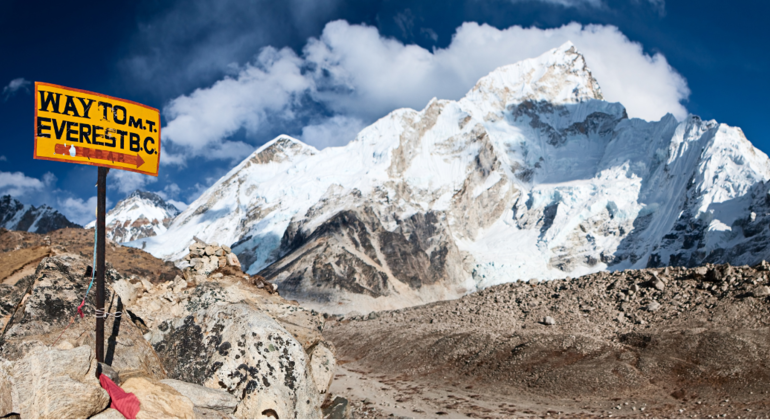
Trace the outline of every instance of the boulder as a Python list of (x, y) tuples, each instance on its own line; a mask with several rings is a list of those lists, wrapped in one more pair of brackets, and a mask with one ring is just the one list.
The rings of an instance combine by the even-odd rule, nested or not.
[(207, 256), (214, 256), (217, 248), (211, 245), (209, 245), (205, 247), (204, 254)]
[(661, 306), (658, 302), (654, 301), (652, 301), (646, 306), (646, 310), (650, 312), (654, 312), (658, 310)]
[(770, 286), (758, 286), (752, 291), (752, 295), (755, 297), (765, 297), (770, 296)]
[(240, 268), (240, 263), (238, 257), (234, 253), (230, 253), (226, 255), (227, 262), (229, 266), (237, 267)]
[(230, 303), (219, 301), (217, 289), (213, 286), (199, 290), (200, 295), (192, 298), (187, 307), (200, 308), (193, 314), (181, 319), (168, 319), (162, 322), (153, 333), (152, 344), (167, 368), (171, 378), (216, 389), (223, 389), (241, 399), (234, 414), (239, 418), (264, 417), (264, 412), (274, 411), (279, 418), (320, 418), (320, 396), (310, 371), (309, 362), (301, 344), (272, 318), (264, 313), (245, 303)]
[(222, 248), (225, 252), (226, 253), (231, 253), (232, 251), (230, 247), (226, 245), (223, 245), (221, 246)]
[(554, 318), (550, 316), (547, 316), (542, 319), (541, 323), (545, 325), (555, 325), (555, 323), (556, 323)]
[(334, 398), (334, 399), (328, 406), (323, 409), (323, 418), (328, 419), (348, 419), (348, 406), (349, 404), (347, 399), (338, 396)]
[(109, 408), (104, 411), (98, 414), (91, 417), (89, 418), (92, 419), (125, 419), (125, 418), (118, 410), (111, 408)]
[(335, 353), (333, 345), (325, 341), (320, 341), (308, 351), (310, 361), (310, 368), (314, 383), (319, 394), (325, 394), (331, 385), (336, 365)]
[(18, 413), (22, 418), (87, 418), (103, 411), (110, 402), (109, 394), (102, 388), (95, 376), (97, 363), (92, 349), (86, 345), (69, 350), (61, 350), (40, 346), (30, 350), (26, 356), (13, 364), (11, 377), (12, 387), (11, 393), (13, 404), (12, 412)]
[(126, 380), (122, 385), (124, 391), (132, 393), (136, 395), (140, 402), (140, 409), (136, 417), (138, 419), (157, 419), (161, 418), (178, 419), (190, 419), (195, 418), (193, 404), (190, 399), (177, 392), (174, 388), (170, 386), (146, 377), (133, 377)]
[(238, 405), (238, 399), (224, 390), (208, 388), (200, 385), (190, 383), (172, 379), (166, 379), (161, 382), (173, 388), (178, 392), (191, 400), (196, 408), (202, 408), (232, 413)]
[[(84, 346), (94, 348), (95, 341), (94, 322), (94, 293), (90, 293), (87, 304), (83, 309), (86, 318), (78, 318), (76, 310), (89, 283), (83, 277), (88, 261), (78, 255), (65, 254), (46, 258), (38, 265), (30, 291), (19, 307), (3, 338), (3, 357), (11, 362), (24, 358), (33, 347), (56, 343), (55, 347), (60, 350), (68, 350)], [(105, 362), (117, 370), (132, 369), (141, 371), (144, 375), (162, 379), (167, 377), (158, 357), (137, 326), (132, 321), (132, 314), (126, 310), (118, 294), (112, 292), (112, 285), (118, 283), (124, 287), (122, 294), (130, 286), (143, 292), (143, 283), (130, 284), (113, 270), (107, 270), (105, 297), (107, 312), (124, 312), (123, 318), (108, 317), (105, 321)], [(138, 319), (136, 324), (143, 325)]]

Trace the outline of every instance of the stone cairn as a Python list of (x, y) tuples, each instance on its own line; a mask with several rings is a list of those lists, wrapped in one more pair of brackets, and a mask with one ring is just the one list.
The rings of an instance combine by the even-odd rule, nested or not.
[(276, 289), (274, 285), (265, 280), (262, 276), (256, 275), (250, 276), (242, 272), (241, 265), (238, 258), (227, 245), (219, 245), (216, 243), (207, 244), (201, 241), (196, 238), (195, 242), (189, 246), (189, 253), (184, 259), (188, 262), (189, 266), (184, 269), (187, 280), (197, 279), (222, 277), (224, 275), (241, 275), (252, 284), (271, 293), (275, 293)]
[(196, 242), (189, 246), (189, 253), (185, 258), (190, 264), (189, 268), (197, 274), (208, 276), (220, 267), (224, 268), (228, 266), (240, 269), (240, 263), (237, 257), (228, 246), (224, 245), (221, 246), (215, 243), (207, 244), (200, 242)]

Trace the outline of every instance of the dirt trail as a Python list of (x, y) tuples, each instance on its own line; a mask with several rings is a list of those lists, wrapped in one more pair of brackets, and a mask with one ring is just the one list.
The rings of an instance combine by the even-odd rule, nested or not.
[(695, 269), (669, 268), (593, 274), (579, 278), (532, 284), (519, 283), (496, 286), (460, 299), (348, 319), (328, 319), (324, 335), (334, 342), (341, 362), (331, 393), (350, 399), (353, 417), (444, 417), (505, 418), (509, 417), (764, 418), (770, 416), (770, 290), (768, 264), (755, 267), (708, 266)]

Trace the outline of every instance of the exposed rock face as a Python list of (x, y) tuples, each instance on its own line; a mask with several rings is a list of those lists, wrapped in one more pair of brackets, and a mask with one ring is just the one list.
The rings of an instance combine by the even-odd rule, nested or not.
[(629, 118), (622, 104), (605, 102), (584, 58), (568, 43), (539, 57), (499, 68), (483, 78), (459, 101), (432, 100), (423, 110), (398, 109), (363, 130), (346, 147), (318, 150), (283, 136), (269, 142), (212, 186), (174, 222), (167, 233), (148, 241), (147, 250), (157, 256), (179, 262), (194, 238), (230, 244), (246, 271), (272, 281), (285, 296), (331, 313), (395, 308), (457, 297), (471, 291), (519, 279), (554, 279), (600, 271), (663, 266), (696, 266), (708, 263), (754, 264), (770, 255), (770, 203), (767, 197), (770, 163), (766, 155), (754, 148), (739, 129), (690, 116), (680, 123), (670, 114), (655, 123)]
[(9, 195), (5, 195), (0, 200), (0, 226), (10, 230), (27, 231), (37, 233), (47, 233), (54, 230), (65, 228), (79, 227), (81, 226), (70, 221), (63, 215), (56, 210), (46, 205), (38, 207), (23, 204)]
[(172, 387), (163, 383), (151, 380), (141, 377), (135, 377), (129, 379), (123, 383), (121, 387), (127, 392), (133, 393), (140, 400), (140, 409), (136, 416), (137, 419), (159, 419), (163, 418), (180, 419), (195, 419), (194, 406), (191, 400), (178, 392)]
[[(175, 206), (167, 202), (154, 193), (137, 190), (119, 202), (106, 215), (106, 236), (115, 242), (124, 243), (154, 236), (165, 232), (172, 221), (180, 212)], [(85, 228), (94, 228), (95, 221), (88, 224)]]
[(8, 369), (10, 373), (10, 383), (0, 387), (4, 390), (9, 385), (12, 404), (8, 408), (6, 396), (3, 415), (16, 412), (23, 418), (87, 418), (104, 410), (109, 404), (109, 396), (105, 390), (101, 388), (95, 376), (96, 362), (92, 348), (83, 346), (69, 350), (58, 350), (40, 346), (32, 349), (21, 359), (12, 364)]
[[(187, 418), (207, 416), (255, 418), (274, 413), (284, 418), (320, 416), (321, 392), (313, 375), (313, 365), (334, 370), (333, 346), (324, 342), (321, 334), (323, 319), (316, 313), (302, 309), (280, 297), (261, 279), (243, 274), (238, 267), (222, 266), (210, 277), (187, 270), (188, 281), (179, 276), (173, 281), (154, 283), (143, 277), (125, 277), (108, 265), (106, 276), (106, 311), (112, 313), (123, 312), (122, 318), (108, 317), (105, 323), (105, 361), (110, 374), (121, 379), (124, 390), (136, 392), (143, 406), (138, 418), (170, 417)], [(91, 279), (83, 277), (88, 261), (80, 255), (65, 253), (43, 258), (34, 273), (3, 289), (2, 307), (6, 319), (0, 341), (0, 408), (7, 414), (21, 411), (16, 394), (22, 391), (13, 371), (31, 354), (45, 363), (55, 363), (33, 350), (54, 344), (62, 351), (93, 348), (95, 341), (93, 328), (94, 292), (90, 294), (84, 309), (87, 318), (77, 318), (75, 311)], [(80, 404), (77, 399), (64, 394), (60, 405), (40, 409), (33, 416), (45, 416), (49, 412), (67, 417), (72, 409), (66, 401)], [(77, 417), (88, 417), (102, 411), (106, 406), (95, 408), (83, 401), (82, 408), (93, 411)], [(211, 247), (210, 252), (226, 261), (227, 247)], [(161, 381), (169, 377), (189, 383), (175, 383), (184, 393)], [(60, 388), (50, 390), (51, 395), (58, 390), (79, 388), (54, 381)], [(94, 393), (84, 390), (81, 397), (98, 402)], [(183, 394), (191, 389), (197, 396), (193, 402)], [(322, 382), (328, 378), (328, 372), (318, 369)], [(63, 355), (56, 363), (66, 367), (68, 361)], [(314, 348), (324, 348), (332, 352), (310, 351)], [(39, 394), (53, 402), (54, 396)]]
[[(153, 286), (148, 283), (116, 282), (117, 289), (129, 304), (130, 313), (147, 329), (146, 336), (159, 356), (170, 378), (227, 392), (237, 398), (236, 418), (262, 417), (271, 412), (282, 418), (303, 417), (319, 417), (322, 393), (327, 387), (319, 391), (312, 366), (318, 365), (333, 371), (335, 364), (332, 345), (324, 342), (320, 333), (323, 321), (319, 315), (293, 305), (276, 294), (260, 280), (242, 273), (237, 266), (226, 270), (218, 268), (210, 278), (191, 268), (186, 270), (187, 280), (179, 278), (172, 282)], [(219, 254), (224, 259), (229, 248), (202, 244), (191, 249), (191, 254)], [(320, 381), (329, 380), (329, 373), (319, 367)], [(310, 351), (319, 346), (331, 351)]]
[(192, 401), (196, 407), (232, 413), (234, 412), (238, 404), (238, 399), (231, 394), (223, 390), (214, 389), (190, 383), (172, 379), (166, 379), (161, 381), (162, 383), (172, 387), (178, 392)]

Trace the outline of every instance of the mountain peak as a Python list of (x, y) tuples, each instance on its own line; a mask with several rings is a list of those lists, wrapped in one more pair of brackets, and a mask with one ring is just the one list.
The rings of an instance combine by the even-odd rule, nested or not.
[(544, 101), (556, 104), (575, 103), (592, 99), (603, 100), (600, 87), (587, 65), (584, 57), (570, 41), (539, 56), (497, 68), (479, 81), (465, 97), (476, 103), (491, 102), (503, 107), (511, 103), (520, 103), (526, 101)]
[[(181, 211), (155, 193), (140, 190), (136, 190), (119, 202), (106, 215), (106, 233), (107, 237), (117, 242), (121, 243), (153, 236), (164, 232), (170, 223)], [(93, 228), (96, 221), (92, 221), (85, 228)]]
[(258, 148), (252, 155), (251, 160), (255, 160), (258, 163), (281, 162), (299, 155), (313, 155), (319, 152), (317, 149), (297, 139), (287, 135), (280, 135)]

